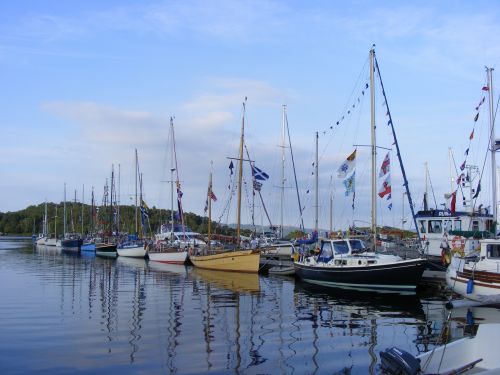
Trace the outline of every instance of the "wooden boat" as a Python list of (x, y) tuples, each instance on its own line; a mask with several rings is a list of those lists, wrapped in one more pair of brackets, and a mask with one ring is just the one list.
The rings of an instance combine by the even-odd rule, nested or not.
[[(234, 250), (219, 251), (214, 251), (210, 248), (211, 240), (211, 203), (214, 195), (212, 189), (212, 173), (210, 172), (207, 198), (208, 208), (208, 238), (206, 250), (204, 254), (200, 253), (190, 254), (190, 259), (194, 266), (199, 268), (215, 270), (244, 272), (255, 273), (259, 272), (260, 251), (256, 249), (244, 250), (239, 247), (239, 243)], [(239, 163), (238, 185), (237, 194), (238, 199), (237, 208), (237, 220), (236, 235), (237, 243), (241, 241), (241, 190), (243, 171), (244, 126), (245, 112), (245, 103), (243, 103), (243, 110), (241, 130), (239, 157), (238, 161)]]
[(497, 349), (494, 344), (500, 335), (500, 324), (480, 324), (476, 336), (472, 337), (463, 338), (447, 344), (439, 346), (432, 350), (415, 357), (404, 351), (396, 348), (392, 348), (380, 353), (381, 359), (381, 368), (384, 373), (395, 374), (496, 374), (500, 373), (500, 356), (498, 356)]

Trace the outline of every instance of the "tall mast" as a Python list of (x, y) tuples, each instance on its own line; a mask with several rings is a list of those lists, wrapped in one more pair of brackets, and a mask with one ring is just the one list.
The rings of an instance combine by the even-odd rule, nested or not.
[(171, 169), (170, 167), (171, 175), (170, 181), (171, 183), (171, 241), (173, 241), (174, 223), (174, 186), (174, 177), (173, 175), (176, 169), (174, 165), (174, 156), (175, 158), (174, 144), (175, 140), (174, 140), (173, 117), (170, 117), (170, 123), (171, 145)]
[(319, 207), (319, 179), (318, 174), (319, 170), (318, 165), (318, 138), (319, 140), (318, 132), (316, 132), (315, 147), (315, 221), (314, 228), (317, 234), (318, 232), (318, 227)]
[(48, 235), (48, 230), (47, 213), (47, 200), (45, 200), (45, 204), (44, 221), (43, 230), (43, 234), (46, 238)]
[(333, 231), (333, 194), (334, 193), (330, 192), (330, 222), (329, 233), (332, 233)]
[(210, 170), (209, 179), (208, 198), (207, 196), (208, 204), (208, 229), (207, 227), (208, 233), (208, 247), (210, 250), (211, 244), (211, 211), (212, 191), (212, 175), (213, 161), (211, 161), (211, 166)]
[(84, 189), (84, 185), (82, 185), (82, 195), (81, 212), (81, 233), (82, 237), (84, 233), (84, 195), (85, 191)]
[(497, 187), (496, 166), (496, 160), (495, 156), (496, 150), (496, 141), (494, 123), (493, 83), (493, 75), (492, 77), (493, 68), (486, 67), (487, 77), (487, 86), (489, 90), (489, 117), (490, 131), (491, 145), (490, 149), (491, 155), (491, 162), (492, 184), (492, 198), (493, 218), (495, 229), (496, 232), (497, 214), (497, 202), (496, 191)]
[(453, 159), (452, 150), (450, 146), (448, 150), (449, 162), (449, 166), (450, 184), (450, 193), (453, 193), (454, 189), (454, 180), (452, 162)]
[(374, 63), (375, 53), (373, 47), (370, 51), (370, 90), (371, 112), (371, 132), (372, 154), (372, 205), (371, 214), (373, 242), (374, 250), (376, 249), (376, 231), (377, 227), (376, 216), (377, 216), (376, 209), (376, 176), (375, 172), (376, 168), (376, 136), (375, 127), (376, 129), (375, 120), (375, 101), (374, 78)]
[(281, 144), (282, 151), (281, 156), (282, 161), (281, 170), (281, 184), (280, 205), (280, 238), (283, 238), (283, 212), (284, 200), (285, 178), (285, 129), (286, 109), (286, 105), (283, 105), (282, 125)]
[(120, 213), (121, 193), (121, 189), (120, 191), (121, 185), (121, 165), (119, 162), (118, 167), (118, 188), (117, 207), (117, 232), (120, 233), (120, 224), (121, 218)]
[(241, 218), (241, 201), (242, 189), (241, 184), (242, 186), (243, 168), (243, 158), (244, 136), (244, 127), (246, 99), (245, 97), (245, 102), (243, 102), (243, 110), (241, 128), (241, 133), (239, 155), (239, 167), (237, 197), (237, 241), (238, 247), (240, 246)]
[(66, 233), (66, 183), (64, 183), (64, 196), (63, 213), (63, 234), (65, 237)]
[(135, 234), (138, 235), (138, 203), (137, 199), (138, 181), (138, 158), (137, 149), (135, 149)]

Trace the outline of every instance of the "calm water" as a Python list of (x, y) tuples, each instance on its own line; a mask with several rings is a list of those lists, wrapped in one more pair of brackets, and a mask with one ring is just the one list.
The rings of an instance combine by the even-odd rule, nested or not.
[[(155, 264), (147, 261), (121, 258), (111, 260), (98, 258), (92, 255), (71, 255), (52, 249), (33, 249), (30, 243), (0, 241), (0, 373), (96, 373), (168, 373), (191, 374), (211, 372), (215, 373), (270, 374), (357, 374), (376, 373), (380, 351), (392, 346), (397, 346), (414, 354), (430, 349), (438, 336), (447, 313), (443, 308), (444, 296), (432, 296), (432, 291), (411, 296), (369, 294), (349, 291), (316, 289), (297, 282), (292, 278), (199, 271), (190, 267)], [(449, 336), (455, 339), (463, 335), (467, 311), (456, 310)], [(489, 314), (498, 315), (498, 310), (471, 310), (468, 314), (480, 320)]]

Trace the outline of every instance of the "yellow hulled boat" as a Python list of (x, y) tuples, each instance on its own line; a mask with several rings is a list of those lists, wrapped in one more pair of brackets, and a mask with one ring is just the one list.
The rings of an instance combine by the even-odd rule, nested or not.
[(232, 271), (252, 273), (257, 273), (259, 269), (260, 253), (258, 250), (238, 250), (234, 251), (228, 251), (206, 255), (191, 255), (189, 258), (195, 267), (205, 269), (224, 271)]

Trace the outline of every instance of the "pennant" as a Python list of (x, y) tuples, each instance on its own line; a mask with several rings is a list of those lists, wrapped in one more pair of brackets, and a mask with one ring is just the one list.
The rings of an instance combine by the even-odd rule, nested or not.
[(481, 184), (480, 186), (481, 181), (479, 181), (476, 191), (476, 192), (472, 198), (474, 199), (477, 198), (481, 190)]
[(210, 193), (210, 197), (214, 202), (217, 201), (217, 198), (213, 191), (211, 189)]
[(350, 194), (355, 192), (355, 172), (353, 172), (349, 177), (344, 180), (342, 180), (346, 190), (345, 192), (345, 196), (349, 196)]
[(469, 139), (472, 140), (474, 136), (474, 128), (470, 135)]
[(477, 121), (479, 117), (479, 111), (475, 116), (474, 118), (474, 122), (478, 122)]
[(385, 157), (382, 163), (379, 174), (379, 177), (382, 177), (389, 173), (390, 173), (390, 161), (389, 152), (388, 152)]
[(469, 148), (467, 148), (467, 150), (465, 152), (465, 156), (467, 156), (469, 152)]
[(482, 91), (489, 91), (489, 87), (487, 86), (483, 86), (482, 89)]
[(388, 126), (392, 125), (392, 120), (389, 120), (387, 124)]
[(388, 205), (388, 209), (391, 210), (392, 210), (392, 202)]
[(390, 197), (392, 189), (391, 187), (389, 175), (384, 181), (378, 193), (379, 197), (382, 198), (387, 195), (389, 195), (387, 199), (388, 199), (392, 198)]
[(465, 162), (466, 164), (465, 160), (460, 167), (460, 169), (462, 172), (465, 168)]
[(356, 149), (355, 149), (352, 154), (347, 157), (346, 162), (345, 160), (337, 170), (337, 174), (338, 178), (344, 178), (352, 172), (355, 168)]
[(233, 163), (231, 160), (229, 167), (230, 171), (230, 175), (232, 176), (233, 175), (233, 171), (234, 167)]
[(252, 173), (255, 179), (257, 180), (264, 181), (268, 179), (269, 179), (269, 175), (257, 167), (253, 165), (252, 166)]
[(456, 210), (456, 191), (452, 193), (451, 206), (451, 214), (454, 214)]

